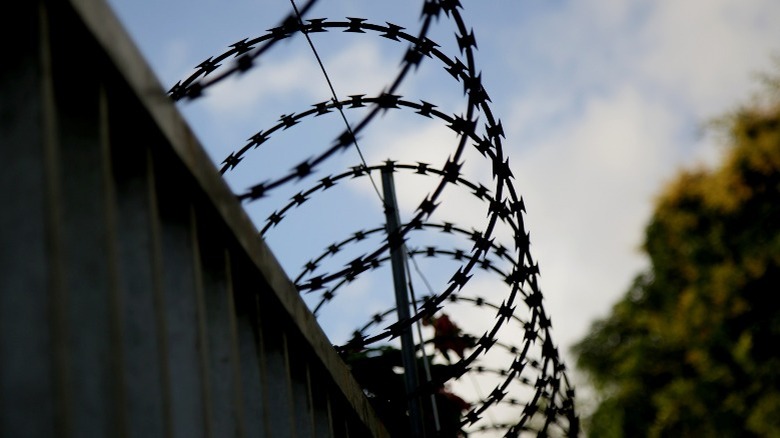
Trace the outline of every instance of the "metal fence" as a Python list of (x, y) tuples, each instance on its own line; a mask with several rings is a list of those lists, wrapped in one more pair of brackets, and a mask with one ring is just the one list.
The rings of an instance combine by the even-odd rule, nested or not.
[(4, 62), (0, 66), (0, 437), (45, 436), (229, 437), (237, 436), (386, 436), (365, 397), (234, 197), (107, 6), (100, 0), (14, 2), (0, 16)]

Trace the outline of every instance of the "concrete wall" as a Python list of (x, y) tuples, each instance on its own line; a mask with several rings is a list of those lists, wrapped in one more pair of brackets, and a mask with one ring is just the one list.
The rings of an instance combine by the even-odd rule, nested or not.
[(0, 437), (118, 437), (386, 436), (363, 394), (253, 226), (107, 6), (101, 0), (23, 1), (6, 5), (0, 19), (3, 52), (0, 67)]

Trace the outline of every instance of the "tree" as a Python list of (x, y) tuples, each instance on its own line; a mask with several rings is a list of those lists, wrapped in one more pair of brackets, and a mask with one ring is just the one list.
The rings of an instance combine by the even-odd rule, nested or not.
[(780, 436), (780, 238), (780, 99), (774, 97), (770, 103), (752, 104), (723, 119), (727, 122), (729, 147), (719, 168), (686, 170), (663, 190), (647, 229), (643, 248), (649, 257), (650, 269), (638, 276), (625, 296), (613, 308), (610, 316), (593, 324), (591, 332), (574, 347), (578, 367), (590, 376), (601, 399), (589, 422), (589, 435), (603, 437), (671, 436), (680, 437), (720, 436), (761, 437)]

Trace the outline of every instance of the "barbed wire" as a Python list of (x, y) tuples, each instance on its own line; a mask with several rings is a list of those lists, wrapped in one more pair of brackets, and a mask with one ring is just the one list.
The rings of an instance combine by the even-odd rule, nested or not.
[[(468, 434), (502, 431), (506, 437), (531, 433), (548, 436), (578, 436), (579, 428), (574, 406), (574, 391), (551, 335), (551, 320), (545, 311), (538, 281), (539, 269), (530, 252), (530, 236), (524, 225), (525, 204), (513, 186), (513, 175), (503, 147), (504, 128), (494, 113), (474, 57), (477, 45), (473, 30), (467, 27), (459, 0), (424, 0), (418, 31), (413, 35), (395, 23), (376, 24), (362, 18), (347, 17), (343, 20), (303, 19), (316, 1), (311, 0), (287, 15), (279, 25), (254, 38), (243, 38), (197, 65), (193, 74), (175, 84), (168, 92), (174, 101), (196, 101), (207, 96), (209, 88), (256, 67), (264, 56), (281, 41), (301, 35), (306, 37), (316, 54), (310, 35), (338, 30), (356, 38), (378, 36), (387, 41), (407, 45), (397, 74), (380, 93), (354, 94), (340, 100), (328, 79), (333, 98), (312, 104), (305, 110), (281, 115), (275, 124), (257, 131), (224, 158), (219, 171), (227, 178), (251, 154), (257, 154), (282, 131), (303, 129), (313, 120), (337, 111), (346, 125), (331, 143), (279, 175), (270, 175), (235, 195), (244, 204), (268, 202), (280, 187), (312, 179), (340, 152), (356, 146), (356, 138), (379, 119), (375, 116), (393, 110), (411, 112), (452, 131), (458, 136), (441, 167), (421, 162), (410, 164), (390, 160), (372, 164), (360, 153), (361, 163), (321, 177), (315, 183), (287, 198), (258, 223), (259, 237), (268, 238), (280, 224), (314, 198), (341, 187), (345, 181), (359, 181), (378, 172), (402, 173), (435, 180), (434, 188), (423, 197), (397, 233), (388, 235), (384, 225), (355, 229), (307, 261), (293, 282), (305, 297), (319, 292), (319, 300), (307, 300), (316, 315), (357, 279), (379, 270), (389, 259), (390, 251), (403, 246), (413, 261), (421, 257), (447, 260), (442, 266), (455, 265), (443, 285), (414, 301), (415, 312), (407, 319), (393, 318), (395, 309), (354, 317), (365, 320), (347, 341), (333, 346), (341, 353), (364, 350), (382, 342), (390, 342), (412, 326), (441, 314), (446, 307), (463, 304), (492, 313), (492, 324), (482, 333), (464, 333), (475, 341), (468, 354), (445, 367), (436, 378), (420, 384), (415, 393), (428, 394), (468, 373), (501, 377), (486, 397), (473, 400), (460, 425)], [(441, 65), (453, 82), (460, 84), (466, 99), (465, 111), (450, 114), (431, 102), (404, 98), (396, 91), (426, 59)], [(435, 218), (450, 187), (461, 191), (484, 206), (485, 219), (479, 227), (462, 227), (454, 221), (440, 221)], [(458, 55), (447, 54), (429, 36), (430, 28), (444, 16), (454, 26)], [(474, 276), (483, 278), (484, 271), (505, 289), (499, 304), (492, 299), (463, 293)], [(464, 176), (467, 152), (472, 146), (482, 161), (470, 159), (488, 167), (489, 182)], [(500, 405), (519, 406), (514, 422), (485, 421), (487, 410)], [(450, 239), (448, 244), (414, 245), (432, 232)], [(366, 109), (358, 122), (351, 126), (343, 114), (345, 110)], [(340, 253), (350, 253), (347, 264), (338, 264), (334, 259)], [(492, 351), (502, 350), (505, 362), (496, 364)], [(434, 340), (428, 339), (419, 344), (418, 352)], [(468, 242), (468, 249), (450, 241)], [(519, 396), (508, 395), (510, 390), (518, 390)], [(418, 275), (428, 275), (418, 267)], [(369, 249), (356, 249), (370, 243)]]

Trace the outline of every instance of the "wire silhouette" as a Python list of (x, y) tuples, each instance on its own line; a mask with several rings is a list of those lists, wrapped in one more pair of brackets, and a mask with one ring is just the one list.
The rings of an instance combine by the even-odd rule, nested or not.
[[(304, 18), (316, 1), (310, 0), (299, 9), (291, 0), (292, 11), (275, 27), (257, 37), (239, 40), (222, 53), (205, 59), (190, 76), (176, 83), (168, 92), (173, 100), (191, 102), (207, 97), (209, 88), (257, 67), (261, 57), (280, 47), (278, 42), (301, 36), (307, 41), (328, 84), (331, 99), (312, 104), (302, 111), (282, 115), (276, 123), (257, 131), (222, 160), (220, 171), (225, 177), (250, 166), (240, 165), (248, 156), (258, 154), (280, 134), (288, 130), (302, 130), (315, 119), (335, 112), (340, 115), (340, 134), (313, 155), (296, 162), (288, 172), (283, 171), (236, 193), (236, 197), (248, 206), (276, 201), (269, 216), (257, 222), (260, 237), (269, 238), (290, 218), (306, 214), (300, 212), (316, 199), (367, 178), (381, 200), (373, 175), (382, 170), (432, 181), (433, 188), (421, 199), (396, 236), (387, 236), (382, 223), (357, 228), (309, 259), (293, 280), (316, 316), (338, 299), (349, 300), (349, 288), (360, 280), (382, 270), (393, 247), (404, 245), (428, 292), (414, 302), (414, 313), (408, 320), (393, 319), (393, 309), (378, 313), (352, 316), (363, 321), (350, 337), (334, 344), (339, 353), (372, 348), (382, 342), (392, 342), (400, 332), (458, 306), (470, 306), (471, 315), (480, 314), (481, 327), (478, 332), (469, 331), (469, 321), (458, 320), (473, 343), (456, 361), (436, 364), (441, 372), (416, 390), (427, 395), (467, 374), (474, 377), (490, 376), (491, 393), (473, 400), (460, 425), (467, 434), (578, 436), (579, 428), (574, 406), (574, 392), (551, 336), (551, 320), (545, 311), (538, 281), (539, 269), (530, 252), (530, 237), (524, 226), (525, 203), (514, 187), (511, 168), (503, 147), (504, 129), (490, 106), (491, 101), (475, 63), (476, 38), (464, 21), (463, 7), (458, 0), (423, 0), (418, 32), (412, 35), (399, 25), (351, 17), (341, 20)], [(310, 35), (338, 30), (352, 38), (378, 38), (403, 46), (402, 62), (394, 78), (378, 93), (339, 97), (328, 73)], [(455, 133), (458, 138), (440, 167), (426, 163), (368, 162), (356, 139), (381, 120), (376, 116), (389, 111), (412, 114)], [(396, 93), (424, 61), (442, 66), (449, 81), (459, 85), (465, 97), (465, 111), (451, 113), (430, 102), (406, 98)], [(438, 218), (452, 193), (481, 205), (486, 218), (477, 228)], [(448, 54), (427, 36), (434, 25), (445, 21), (454, 26), (458, 54)], [(361, 163), (324, 174), (326, 166), (335, 167), (337, 152), (356, 147)], [(441, 261), (434, 282), (417, 262), (424, 259)], [(420, 348), (422, 355), (439, 361), (444, 356), (434, 348), (430, 338)], [(472, 165), (488, 169), (488, 178), (481, 180), (466, 175), (466, 167)], [(306, 182), (310, 185), (279, 201), (276, 192)], [(476, 278), (495, 292), (489, 297), (480, 297)], [(358, 109), (363, 118), (350, 125), (345, 112)], [(498, 418), (508, 408), (512, 408), (509, 422)], [(334, 232), (321, 228), (319, 235), (331, 237)], [(317, 227), (316, 221), (307, 221), (307, 227)], [(333, 203), (328, 209), (344, 209)]]

